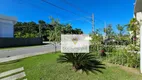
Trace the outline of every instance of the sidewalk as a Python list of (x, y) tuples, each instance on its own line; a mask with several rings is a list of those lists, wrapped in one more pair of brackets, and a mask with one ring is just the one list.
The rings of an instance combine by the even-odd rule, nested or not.
[[(19, 48), (7, 50), (0, 50), (0, 63), (5, 62), (6, 62), (10, 61), (24, 58), (34, 56), (48, 53), (56, 51), (55, 50), (55, 49), (54, 45), (50, 44), (47, 45), (35, 47), (31, 47), (27, 48), (29, 47), (25, 48), (26, 47), (22, 48)], [(57, 45), (57, 50), (60, 51), (60, 45)]]

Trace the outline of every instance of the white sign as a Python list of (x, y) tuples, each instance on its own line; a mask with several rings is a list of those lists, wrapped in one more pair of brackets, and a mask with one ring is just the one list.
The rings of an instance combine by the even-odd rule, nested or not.
[(89, 39), (90, 39), (89, 35), (61, 35), (61, 52), (64, 53), (89, 53)]

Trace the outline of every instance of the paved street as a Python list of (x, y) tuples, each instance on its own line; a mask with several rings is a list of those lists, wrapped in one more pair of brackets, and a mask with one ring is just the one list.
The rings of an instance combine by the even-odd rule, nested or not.
[[(53, 44), (50, 44), (46, 45), (39, 46), (27, 47), (18, 48), (8, 49), (4, 49), (0, 50), (0, 58), (4, 58), (9, 56), (12, 57), (10, 56), (15, 56), (20, 55), (33, 53), (46, 52), (51, 52), (55, 51), (55, 48)], [(57, 50), (60, 50), (60, 45), (57, 45)]]

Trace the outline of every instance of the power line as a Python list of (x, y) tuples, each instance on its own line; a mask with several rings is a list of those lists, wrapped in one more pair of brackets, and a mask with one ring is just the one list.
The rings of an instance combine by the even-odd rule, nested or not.
[[(71, 22), (75, 20), (79, 20), (82, 21), (82, 19), (83, 18), (77, 18), (75, 19), (68, 20), (65, 22)], [(84, 21), (89, 22), (87, 23), (93, 24), (91, 22), (87, 20), (83, 20)]]
[[(55, 7), (65, 11), (73, 14), (78, 16), (82, 16), (80, 15), (79, 15), (71, 11), (58, 6), (52, 3), (45, 0), (40, 0), (42, 1)], [(88, 20), (86, 21), (89, 21), (88, 18), (84, 17), (82, 17)]]
[[(43, 7), (39, 6), (29, 2), (26, 2), (27, 4), (39, 10), (43, 10), (41, 11), (47, 12), (47, 9)], [(64, 16), (60, 14), (56, 12), (51, 11), (49, 12), (53, 12), (55, 15), (59, 15), (57, 16), (61, 17), (63, 17), (61, 16), (66, 17), (68, 16)], [(22, 0), (18, 2), (19, 1), (16, 2), (16, 0), (15, 1), (15, 2), (19, 4), (25, 4), (21, 1), (24, 1)], [(50, 15), (52, 14), (48, 12), (47, 14)]]
[(91, 14), (87, 12), (82, 10), (82, 9), (71, 3), (66, 0), (60, 0), (63, 2), (73, 7), (79, 11), (83, 13), (89, 15), (87, 14)]
[[(26, 3), (37, 9), (39, 9), (45, 12), (46, 10), (46, 9), (40, 6), (33, 4), (29, 2)], [(73, 20), (78, 20), (87, 22), (92, 23), (90, 21), (86, 20), (84, 20), (80, 18), (81, 19), (75, 19)], [(14, 2), (16, 2), (18, 4), (23, 4), (23, 2), (22, 1), (24, 0), (19, 1), (14, 0)], [(57, 14), (55, 15), (60, 15), (61, 17), (61, 14), (54, 12), (53, 13)], [(72, 20), (69, 20), (66, 22), (70, 21), (74, 21)], [(47, 13), (50, 15), (52, 14)]]
[[(94, 14), (92, 14), (92, 17), (85, 17), (90, 19), (92, 19), (92, 32), (94, 32), (94, 27), (95, 27), (95, 19), (101, 21), (102, 23), (104, 23), (104, 26), (106, 26), (106, 22), (95, 17)], [(91, 14), (82, 10), (82, 9), (67, 1), (67, 0), (61, 0), (63, 2), (73, 7), (79, 11), (86, 14)], [(95, 18), (95, 19), (94, 19)]]
[[(86, 14), (91, 14), (89, 13), (84, 11), (80, 8), (71, 3), (66, 0), (60, 0), (63, 2), (73, 7), (79, 11)], [(93, 15), (91, 18), (91, 16), (89, 17), (85, 17), (91, 19), (92, 19), (92, 24), (93, 28), (92, 26), (92, 31), (94, 31), (94, 25), (95, 27), (94, 21), (95, 23), (94, 17), (97, 21), (98, 20), (104, 23), (106, 21), (101, 20), (97, 18)]]
[[(28, 2), (25, 2), (34, 7), (34, 8), (37, 8), (41, 10), (41, 7), (43, 11), (47, 11), (45, 9), (43, 10), (43, 7), (37, 6), (37, 5)], [(92, 17), (89, 16), (88, 17), (82, 17), (85, 18), (84, 21), (91, 23), (91, 19)], [(62, 9), (72, 13), (73, 14), (78, 16), (81, 16), (73, 12), (66, 9), (60, 7)], [(98, 20), (104, 23), (104, 21), (103, 20), (101, 20), (95, 17), (96, 20)], [(51, 4), (50, 5), (53, 4), (45, 0), (42, 0), (42, 1), (45, 1)], [(61, 16), (61, 14), (54, 12), (57, 15), (60, 15)], [(19, 2), (19, 4), (22, 4), (22, 2), (23, 0), (21, 0), (21, 2)], [(88, 20), (87, 19), (90, 19), (90, 21)], [(55, 5), (56, 7), (59, 7)], [(14, 0), (15, 2), (16, 0)], [(64, 1), (66, 1), (64, 0)], [(53, 5), (54, 5), (54, 4)], [(73, 4), (72, 4), (73, 5)], [(86, 20), (85, 19), (86, 19)]]
[[(73, 7), (79, 11), (85, 14), (89, 14), (90, 16), (91, 13), (84, 11), (82, 9), (75, 5), (71, 3), (66, 0), (60, 0), (63, 2)], [(97, 18), (96, 18), (94, 15), (95, 19), (102, 21), (104, 20), (101, 20)], [(93, 17), (89, 16), (91, 17), (85, 17), (91, 19)]]
[(47, 1), (45, 0), (40, 0), (42, 1), (53, 6), (65, 11), (69, 12), (75, 15), (77, 15), (77, 14), (73, 12), (66, 9), (60, 7)]
[[(25, 2), (28, 4), (34, 7), (35, 8), (42, 10), (41, 9), (44, 11), (46, 11), (46, 9), (40, 6), (33, 4), (29, 2)], [(86, 19), (83, 18), (85, 18), (88, 18), (86, 17), (80, 17), (82, 18), (84, 19), (81, 20), (80, 18), (80, 21), (81, 21), (87, 22), (91, 24), (91, 21), (90, 21)], [(23, 4), (23, 0), (19, 1), (21, 2), (17, 2), (19, 4)], [(53, 12), (55, 13), (59, 15), (59, 13)], [(78, 14), (75, 13), (75, 15), (78, 15)], [(14, 1), (16, 2), (16, 0)], [(68, 9), (68, 11), (69, 11), (69, 10)], [(48, 12), (48, 14), (49, 14), (49, 13)], [(79, 15), (79, 16), (80, 16), (81, 15)]]
[[(70, 3), (66, 0), (60, 0), (67, 4), (77, 9), (77, 10), (86, 14), (88, 14), (88, 11), (87, 13), (81, 10), (81, 9), (74, 5)], [(96, 32), (93, 30), (95, 30), (94, 26), (95, 28), (95, 22), (94, 15), (93, 13), (91, 18), (92, 22), (92, 33)], [(87, 18), (88, 18), (88, 17), (87, 16)]]

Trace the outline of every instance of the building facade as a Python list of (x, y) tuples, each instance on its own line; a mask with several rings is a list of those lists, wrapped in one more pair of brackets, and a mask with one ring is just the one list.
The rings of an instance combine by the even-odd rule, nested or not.
[(16, 17), (12, 17), (1, 15), (0, 16), (0, 38), (8, 38), (6, 37), (11, 38), (15, 37), (14, 36), (14, 25), (17, 21), (17, 18)]
[(135, 15), (135, 17), (139, 23), (140, 29), (140, 70), (142, 74), (142, 0), (136, 0), (134, 13)]

